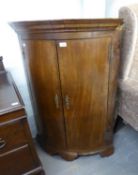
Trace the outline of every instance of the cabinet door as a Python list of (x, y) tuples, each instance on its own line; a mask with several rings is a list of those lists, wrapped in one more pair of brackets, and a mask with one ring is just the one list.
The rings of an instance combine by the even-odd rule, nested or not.
[(64, 101), (64, 111), (66, 126), (67, 143), (68, 147), (71, 151), (80, 150), (93, 150), (103, 146), (104, 142), (104, 133), (106, 124), (107, 110), (108, 91), (109, 57), (109, 48), (111, 39), (107, 37), (103, 38), (94, 38), (88, 39), (74, 40), (58, 41), (58, 55), (60, 72), (61, 80), (62, 90)]
[(57, 60), (56, 46), (54, 41), (36, 40), (28, 40), (23, 44), (24, 48), (25, 56), (25, 61), (29, 77), (32, 84), (32, 88), (34, 92), (36, 101), (38, 107), (38, 111), (40, 119), (42, 126), (42, 133), (44, 134), (47, 145), (52, 146), (55, 148), (64, 148), (65, 144), (64, 131), (64, 123), (62, 109), (62, 105), (60, 88), (59, 75)]

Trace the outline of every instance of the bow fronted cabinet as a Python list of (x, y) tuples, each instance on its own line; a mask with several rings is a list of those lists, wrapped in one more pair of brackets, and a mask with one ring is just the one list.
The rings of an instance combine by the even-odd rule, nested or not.
[(80, 155), (99, 153), (104, 157), (113, 153), (113, 147), (112, 140), (115, 110), (117, 83), (120, 55), (120, 39), (123, 23), (121, 19), (75, 19), (73, 20), (60, 20), (42, 21), (20, 22), (9, 23), (18, 34), (23, 55), (24, 61), (32, 96), (32, 100), (36, 110), (36, 120), (38, 125), (39, 135), (46, 151), (52, 154), (60, 154), (64, 159), (71, 160)]

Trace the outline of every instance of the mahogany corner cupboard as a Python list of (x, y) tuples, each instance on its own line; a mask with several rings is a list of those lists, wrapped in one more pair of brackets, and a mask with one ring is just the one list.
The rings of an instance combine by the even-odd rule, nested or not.
[(112, 140), (115, 111), (118, 72), (120, 55), (120, 42), (122, 27), (123, 23), (121, 19), (76, 19), (72, 20), (60, 20), (40, 21), (18, 22), (9, 23), (18, 34), (20, 42), (27, 74), (32, 96), (38, 128), (40, 138), (46, 151), (52, 154), (59, 153), (65, 160), (72, 160), (79, 155), (83, 155), (95, 153), (100, 153), (101, 156), (107, 156), (113, 153), (113, 145)]

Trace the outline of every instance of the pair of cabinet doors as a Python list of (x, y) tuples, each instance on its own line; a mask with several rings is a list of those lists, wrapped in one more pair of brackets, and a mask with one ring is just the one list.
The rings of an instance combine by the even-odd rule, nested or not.
[(111, 37), (97, 37), (95, 38), (60, 40), (25, 40), (25, 53), (27, 57), (25, 61), (27, 65), (36, 99), (39, 115), (40, 115), (46, 139), (48, 145), (58, 149), (67, 149), (72, 151), (85, 150), (93, 150), (103, 146), (104, 140), (104, 134), (106, 129), (107, 115), (108, 87), (110, 53)]

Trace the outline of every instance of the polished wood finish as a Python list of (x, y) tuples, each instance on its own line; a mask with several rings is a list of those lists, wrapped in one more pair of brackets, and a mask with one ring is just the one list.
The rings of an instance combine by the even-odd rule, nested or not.
[(24, 127), (23, 123), (19, 120), (19, 121), (12, 123), (6, 124), (8, 125), (4, 124), (4, 125), (0, 127), (0, 130), (1, 138), (4, 138), (6, 141), (7, 146), (5, 147), (1, 150), (0, 149), (0, 153), (5, 153), (3, 152), (9, 151), (16, 148), (21, 146), (27, 143), (27, 139), (25, 135), (24, 128)]
[[(57, 148), (65, 148), (65, 144), (64, 125), (64, 121), (62, 111), (62, 105), (60, 88), (59, 79), (58, 66), (57, 59), (55, 42), (53, 41), (44, 41), (40, 40), (42, 41), (26, 41), (26, 45), (27, 45), (26, 49), (24, 50), (25, 54), (28, 58), (26, 58), (26, 63), (29, 67), (28, 71), (30, 75), (32, 84), (33, 84), (35, 96), (36, 98), (36, 102), (38, 106), (38, 112), (41, 117), (43, 125), (43, 132), (45, 136), (47, 139), (47, 144)], [(51, 54), (49, 54), (49, 51), (51, 51)], [(60, 145), (56, 143), (58, 143), (59, 141)], [(42, 71), (38, 71), (38, 69), (40, 70)], [(54, 138), (55, 136), (55, 139), (51, 139)]]
[(123, 23), (121, 19), (85, 19), (81, 20), (63, 20), (43, 21), (21, 22), (16, 22), (10, 24), (18, 34), (20, 40), (21, 48), (23, 53), (25, 66), (28, 78), (28, 83), (30, 84), (32, 96), (35, 97), (33, 104), (37, 104), (38, 112), (37, 120), (39, 123), (39, 132), (44, 144), (45, 149), (51, 154), (59, 153), (65, 160), (71, 160), (75, 158), (79, 155), (84, 155), (96, 153), (100, 153), (102, 157), (113, 153), (112, 135), (114, 122), (118, 67), (119, 67), (120, 37)]
[[(1, 168), (0, 169), (2, 174), (5, 175), (11, 175), (9, 174), (15, 175), (19, 175), (24, 173), (30, 170), (30, 169), (34, 169), (35, 167), (34, 161), (32, 156), (31, 156), (29, 147), (26, 145), (17, 150), (12, 152), (8, 152), (8, 154), (3, 154), (5, 155), (1, 156), (0, 161)], [(5, 165), (7, 166), (2, 166)], [(10, 168), (10, 173), (9, 171)], [(22, 161), (19, 161), (20, 160)]]
[(0, 74), (0, 174), (5, 175), (19, 175), (24, 174), (31, 175), (36, 174), (40, 175), (44, 174), (42, 167), (37, 155), (34, 147), (32, 138), (28, 124), (24, 107), (19, 93), (9, 73), (3, 70)]
[[(67, 47), (59, 47), (58, 50), (59, 64), (61, 80), (62, 92), (64, 99), (64, 112), (66, 125), (67, 143), (69, 149), (73, 151), (83, 150), (86, 151), (95, 149), (102, 146), (104, 141), (103, 135), (105, 131), (107, 108), (108, 81), (109, 67), (109, 59), (108, 57), (109, 47), (111, 40), (110, 38), (93, 38), (95, 39), (72, 40), (66, 40)], [(66, 100), (68, 100), (68, 106)]]
[(111, 18), (113, 19), (77, 19), (69, 20), (71, 19), (65, 20), (60, 20), (34, 21), (26, 21), (10, 23), (10, 25), (14, 28), (16, 32), (20, 33), (22, 36), (27, 35), (29, 35), (34, 33), (36, 34), (41, 33), (45, 34), (46, 33), (65, 32), (63, 33), (70, 31), (68, 32), (89, 31), (102, 31), (113, 30), (119, 27), (124, 22), (120, 19), (115, 19)]

